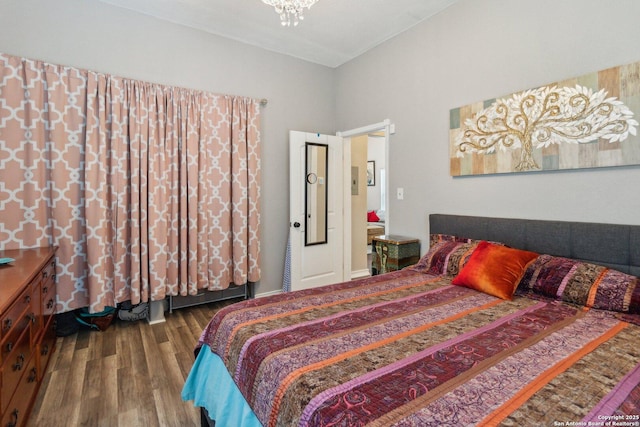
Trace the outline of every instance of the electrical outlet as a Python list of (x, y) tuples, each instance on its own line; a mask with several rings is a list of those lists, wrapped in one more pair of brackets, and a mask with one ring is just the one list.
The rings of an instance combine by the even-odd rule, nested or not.
[(399, 200), (403, 200), (404, 196), (404, 189), (402, 188), (397, 188), (397, 199)]

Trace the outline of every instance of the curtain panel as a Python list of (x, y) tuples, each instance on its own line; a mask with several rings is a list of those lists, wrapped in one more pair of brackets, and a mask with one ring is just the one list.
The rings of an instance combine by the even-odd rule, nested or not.
[(0, 54), (0, 249), (57, 245), (58, 313), (86, 306), (95, 312), (129, 299), (133, 303), (161, 300), (168, 295), (195, 295), (199, 289), (217, 290), (260, 280), (260, 136), (259, 129), (260, 107), (257, 100), (160, 85)]

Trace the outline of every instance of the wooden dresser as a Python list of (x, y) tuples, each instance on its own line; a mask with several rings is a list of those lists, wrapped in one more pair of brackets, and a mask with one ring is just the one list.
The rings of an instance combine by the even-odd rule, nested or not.
[(0, 257), (12, 258), (16, 261), (0, 266), (0, 395), (1, 427), (25, 425), (45, 372), (56, 341), (54, 318), (56, 302), (55, 277), (55, 248), (36, 248), (30, 249), (10, 250), (0, 251)]

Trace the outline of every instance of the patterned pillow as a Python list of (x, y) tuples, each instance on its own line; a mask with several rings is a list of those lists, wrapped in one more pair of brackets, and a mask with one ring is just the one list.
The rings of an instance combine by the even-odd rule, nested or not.
[(451, 242), (470, 243), (476, 241), (471, 239), (445, 234), (430, 234), (430, 247), (437, 243), (444, 242)]
[(542, 255), (528, 267), (523, 276), (518, 287), (518, 293), (525, 294), (538, 294), (582, 306), (625, 313), (640, 314), (640, 278), (630, 275), (602, 266), (572, 259), (547, 255)]
[(414, 270), (429, 274), (439, 275), (444, 274), (456, 276), (468, 260), (471, 254), (477, 246), (479, 241), (455, 236), (440, 234), (432, 234), (430, 237), (430, 250), (421, 258), (417, 264), (412, 267)]

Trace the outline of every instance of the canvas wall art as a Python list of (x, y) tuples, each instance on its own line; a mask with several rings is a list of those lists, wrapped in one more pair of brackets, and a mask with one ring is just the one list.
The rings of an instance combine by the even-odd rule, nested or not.
[(637, 132), (640, 109), (640, 61), (519, 92), (497, 99), (490, 99), (450, 110), (450, 171), (453, 176), (545, 171), (569, 169), (607, 167), (640, 164), (640, 137)]

